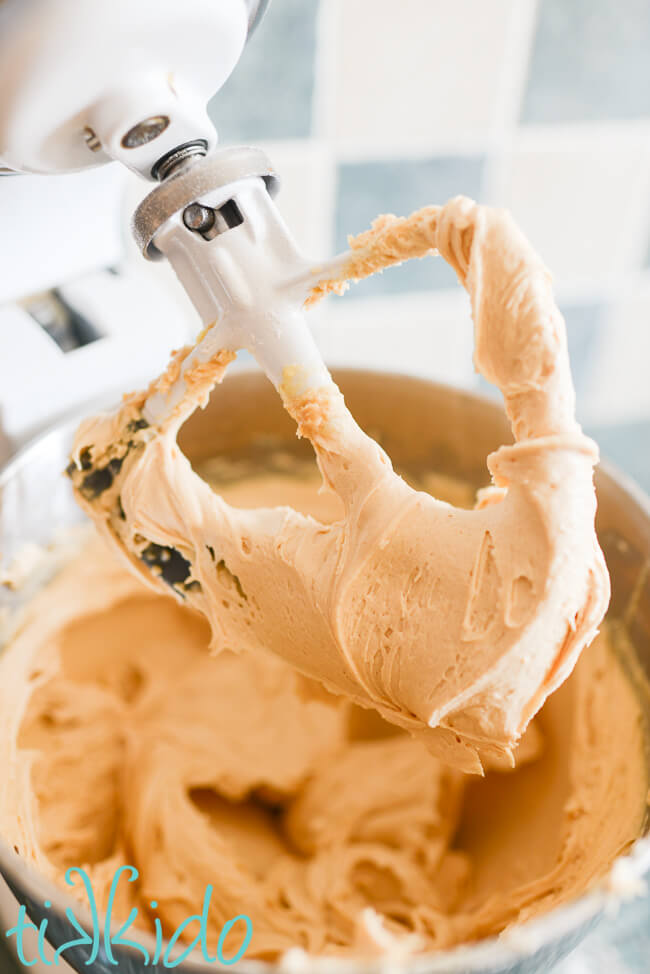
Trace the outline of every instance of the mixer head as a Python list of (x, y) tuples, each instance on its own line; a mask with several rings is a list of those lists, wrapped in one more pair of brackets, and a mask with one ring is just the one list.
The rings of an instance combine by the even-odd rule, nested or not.
[(76, 171), (116, 159), (146, 178), (158, 178), (166, 172), (165, 160), (207, 153), (216, 146), (217, 134), (204, 107), (211, 96), (220, 89), (236, 65), (250, 33), (268, 4), (268, 0), (112, 0), (108, 3), (89, 3), (85, 0), (4, 0), (0, 7), (0, 167), (13, 171), (47, 173)]

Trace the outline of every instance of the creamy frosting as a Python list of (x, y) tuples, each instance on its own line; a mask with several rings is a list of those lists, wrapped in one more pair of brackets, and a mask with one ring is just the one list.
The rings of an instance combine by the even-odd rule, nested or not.
[[(0, 658), (0, 831), (40, 872), (62, 884), (65, 867), (85, 866), (103, 911), (115, 869), (128, 862), (137, 866), (141, 877), (138, 887), (122, 885), (117, 917), (138, 905), (145, 929), (152, 924), (151, 899), (167, 933), (200, 908), (207, 882), (214, 885), (208, 934), (213, 948), (223, 923), (242, 911), (252, 918), (254, 934), (247, 956), (273, 958), (296, 946), (315, 953), (340, 954), (437, 949), (482, 938), (576, 896), (602, 875), (641, 830), (647, 786), (639, 702), (604, 634), (583, 655), (570, 679), (549, 701), (517, 749), (518, 769), (469, 778), (440, 762), (409, 734), (307, 681), (276, 655), (247, 650), (209, 654), (211, 631), (202, 615), (146, 588), (95, 539), (31, 603), (27, 616)], [(340, 515), (338, 498), (318, 492), (319, 480), (271, 474), (221, 488), (222, 498), (243, 509), (284, 501), (327, 524)]]
[[(460, 510), (412, 488), (393, 472), (388, 456), (356, 425), (335, 385), (304, 391), (295, 369), (287, 368), (281, 394), (302, 435), (312, 440), (325, 485), (341, 499), (343, 516), (329, 525), (288, 508), (240, 510), (210, 491), (175, 445), (178, 428), (221, 378), (233, 354), (222, 351), (210, 362), (185, 371), (186, 395), (167, 422), (153, 429), (141, 416), (146, 397), (169, 390), (190, 350), (177, 352), (166, 373), (145, 392), (128, 397), (119, 412), (85, 421), (77, 435), (70, 473), (81, 504), (142, 578), (159, 590), (167, 587), (210, 620), (213, 648), (271, 652), (333, 691), (411, 731), (445, 761), (467, 771), (479, 771), (488, 756), (508, 758), (535, 712), (565, 679), (596, 632), (609, 600), (608, 574), (594, 532), (595, 496), (591, 475), (598, 451), (576, 423), (564, 324), (553, 300), (549, 273), (505, 212), (479, 206), (461, 196), (442, 207), (429, 207), (404, 220), (385, 216), (355, 242), (344, 275), (358, 278), (394, 262), (436, 250), (451, 263), (470, 295), (475, 329), (476, 367), (501, 389), (516, 441), (487, 458), (494, 484), (472, 511)], [(324, 282), (313, 298), (342, 282)]]

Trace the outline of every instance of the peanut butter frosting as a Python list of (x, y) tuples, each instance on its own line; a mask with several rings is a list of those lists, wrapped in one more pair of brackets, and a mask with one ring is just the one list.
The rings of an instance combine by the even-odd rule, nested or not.
[[(564, 324), (553, 299), (549, 273), (507, 214), (458, 197), (443, 207), (429, 207), (404, 220), (385, 216), (352, 244), (342, 277), (359, 278), (401, 260), (437, 252), (451, 264), (470, 297), (475, 333), (476, 368), (502, 391), (514, 438), (486, 459), (494, 482), (473, 510), (462, 510), (411, 487), (395, 474), (386, 453), (354, 422), (335, 383), (306, 389), (300, 369), (288, 364), (280, 391), (299, 433), (312, 441), (325, 487), (338, 497), (342, 514), (329, 524), (288, 507), (240, 509), (213, 492), (192, 469), (175, 442), (179, 427), (222, 377), (234, 354), (223, 348), (209, 363), (184, 369), (190, 348), (176, 353), (167, 372), (144, 392), (127, 397), (119, 412), (87, 420), (77, 434), (70, 473), (78, 499), (105, 536), (149, 587), (168, 591), (209, 619), (212, 649), (272, 654), (327, 689), (407, 730), (433, 754), (461, 771), (480, 772), (489, 761), (511, 761), (514, 747), (548, 696), (566, 680), (603, 618), (609, 598), (608, 573), (594, 533), (595, 497), (592, 474), (598, 451), (576, 422)], [(151, 427), (143, 413), (148, 398), (165, 394), (182, 373), (186, 392), (166, 421)], [(343, 286), (339, 279), (322, 281), (309, 300)]]
[[(298, 947), (311, 954), (346, 957), (438, 950), (495, 934), (577, 896), (600, 878), (641, 831), (647, 787), (640, 705), (606, 629), (584, 653), (571, 676), (530, 726), (516, 752), (517, 767), (490, 770), (484, 778), (465, 775), (434, 757), (419, 739), (302, 676), (278, 654), (238, 647), (211, 654), (212, 630), (202, 614), (146, 587), (96, 537), (31, 601), (26, 617), (0, 657), (0, 833), (39, 871), (64, 887), (65, 868), (82, 866), (89, 873), (102, 915), (115, 871), (128, 862), (139, 870), (138, 883), (121, 885), (114, 912), (120, 921), (137, 906), (141, 930), (152, 930), (155, 917), (169, 936), (188, 916), (200, 912), (207, 883), (213, 885), (207, 938), (213, 951), (223, 924), (242, 912), (251, 918), (254, 933), (246, 956), (273, 960)], [(271, 472), (219, 488), (224, 502), (251, 511), (284, 498), (291, 508), (328, 525), (340, 518), (340, 499), (319, 491), (319, 478)]]

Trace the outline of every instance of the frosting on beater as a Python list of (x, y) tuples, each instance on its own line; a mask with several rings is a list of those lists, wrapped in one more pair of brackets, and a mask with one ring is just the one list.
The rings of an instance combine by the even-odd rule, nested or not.
[(103, 533), (151, 587), (168, 590), (209, 618), (214, 650), (244, 649), (274, 653), (303, 674), (407, 730), (447, 764), (478, 773), (486, 761), (508, 759), (532, 717), (569, 674), (603, 618), (609, 598), (609, 579), (594, 529), (596, 502), (592, 476), (598, 450), (577, 425), (564, 324), (554, 301), (548, 271), (507, 214), (458, 197), (443, 207), (428, 207), (405, 219), (381, 217), (368, 232), (353, 240), (342, 278), (321, 282), (308, 301), (388, 265), (437, 251), (451, 264), (470, 296), (475, 332), (475, 366), (502, 391), (515, 440), (487, 457), (494, 485), (480, 496), (475, 510), (458, 509), (410, 487), (394, 471), (384, 451), (357, 426), (335, 385), (296, 393), (295, 374), (287, 368), (280, 393), (301, 434), (312, 441), (324, 482), (340, 499), (344, 515), (330, 524), (287, 507), (244, 509), (231, 506), (194, 472), (176, 444), (177, 430), (221, 378), (233, 354), (225, 351), (185, 375), (187, 394), (168, 420), (154, 428), (141, 416), (146, 397), (171, 385), (190, 349), (176, 353), (166, 373), (145, 392), (127, 397), (119, 412), (86, 420), (77, 433), (70, 473), (78, 499)]

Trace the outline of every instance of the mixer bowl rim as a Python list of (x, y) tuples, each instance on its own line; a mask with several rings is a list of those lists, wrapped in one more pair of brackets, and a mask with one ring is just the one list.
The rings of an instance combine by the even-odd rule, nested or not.
[[(33, 452), (42, 446), (48, 439), (62, 434), (86, 417), (102, 410), (110, 410), (118, 406), (114, 393), (109, 397), (104, 396), (94, 398), (65, 412), (55, 423), (31, 437), (0, 466), (0, 489), (11, 479)], [(404, 372), (368, 368), (342, 367), (331, 367), (334, 378), (359, 375), (401, 380), (434, 387), (444, 394), (449, 394), (461, 399), (466, 399), (492, 411), (504, 414), (499, 401), (489, 396), (435, 380)], [(596, 470), (622, 488), (650, 520), (650, 496), (633, 477), (623, 471), (612, 460), (600, 458)], [(229, 377), (229, 381), (243, 375), (259, 375), (262, 380), (264, 375), (256, 366), (245, 363), (233, 370)]]
[[(650, 872), (650, 835), (636, 839), (627, 853), (616, 860), (606, 876), (579, 897), (493, 937), (443, 950), (400, 957), (396, 967), (410, 974), (453, 974), (489, 971), (494, 966), (520, 962), (551, 942), (571, 933), (609, 909), (639, 895), (644, 875)], [(72, 908), (80, 922), (92, 929), (91, 913), (59, 886), (40, 873), (33, 863), (25, 861), (0, 834), (0, 874), (8, 876), (17, 888), (24, 888), (33, 900), (51, 900), (52, 910), (64, 915), (67, 907)], [(95, 411), (114, 409), (116, 403), (114, 394), (110, 399), (102, 397), (70, 411), (19, 449), (0, 469), (0, 491), (4, 488), (48, 441), (70, 434), (81, 420)], [(237, 970), (261, 974), (284, 970), (329, 973), (334, 965), (338, 974), (384, 974), (386, 956), (355, 958), (305, 955), (295, 966), (245, 958), (237, 963)], [(336, 381), (355, 375), (402, 380), (435, 387), (442, 393), (465, 399), (492, 411), (502, 411), (499, 402), (489, 397), (435, 380), (396, 371), (340, 367), (331, 369)], [(600, 461), (598, 471), (633, 502), (650, 522), (650, 497), (639, 484), (609, 461)], [(177, 969), (199, 974), (221, 966), (201, 959), (193, 960)], [(155, 947), (154, 936), (138, 929), (139, 942), (153, 951)], [(259, 373), (254, 366), (243, 365), (235, 370), (230, 378)], [(618, 880), (612, 876), (615, 864), (620, 864)], [(122, 948), (126, 954), (140, 955), (128, 948)]]

